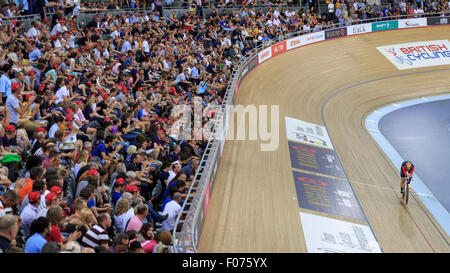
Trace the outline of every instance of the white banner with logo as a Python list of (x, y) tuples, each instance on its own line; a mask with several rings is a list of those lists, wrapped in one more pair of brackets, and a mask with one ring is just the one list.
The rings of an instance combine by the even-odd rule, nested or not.
[(268, 59), (272, 57), (272, 52), (271, 47), (269, 47), (267, 48), (262, 51), (258, 53), (258, 63), (260, 64)]
[(428, 41), (399, 44), (377, 47), (377, 50), (382, 54), (393, 64), (400, 70), (424, 67), (443, 65), (450, 65), (450, 44), (448, 40), (437, 40), (435, 41)]
[(325, 40), (324, 30), (319, 32), (315, 32), (313, 33), (300, 36), (301, 46), (309, 44), (314, 43)]
[(359, 25), (355, 25), (349, 26), (347, 28), (347, 34), (348, 36), (353, 35), (361, 34), (365, 33), (369, 33), (372, 32), (372, 24), (363, 24)]
[(321, 216), (300, 212), (300, 215), (308, 253), (382, 253), (381, 249), (376, 239), (368, 226)]
[(398, 27), (401, 28), (405, 28), (422, 27), (427, 26), (427, 18), (412, 18), (414, 19), (410, 19), (398, 20)]
[(287, 135), (288, 140), (290, 140), (307, 144), (317, 146), (323, 148), (327, 148), (334, 149), (330, 138), (325, 127), (315, 124), (292, 118), (286, 116), (285, 118)]
[(298, 37), (292, 38), (288, 40), (287, 41), (287, 50), (290, 50), (301, 46), (301, 40), (299, 36)]

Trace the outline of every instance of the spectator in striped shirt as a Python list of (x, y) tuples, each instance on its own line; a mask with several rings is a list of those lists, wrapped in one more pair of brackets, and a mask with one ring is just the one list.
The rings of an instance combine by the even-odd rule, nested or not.
[(98, 246), (103, 246), (108, 249), (110, 239), (108, 235), (107, 230), (111, 225), (111, 218), (109, 214), (105, 213), (101, 213), (97, 219), (99, 224), (94, 225), (84, 236), (82, 239), (81, 244), (83, 247), (87, 247), (94, 248)]

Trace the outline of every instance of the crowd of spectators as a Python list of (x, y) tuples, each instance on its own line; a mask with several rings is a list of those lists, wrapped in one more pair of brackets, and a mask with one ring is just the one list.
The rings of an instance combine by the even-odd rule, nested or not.
[(339, 22), (340, 25), (349, 22), (356, 22), (363, 20), (374, 18), (393, 17), (411, 15), (411, 17), (417, 17), (425, 14), (448, 13), (450, 12), (450, 2), (445, 0), (434, 1), (432, 0), (420, 1), (410, 0), (399, 0), (386, 2), (382, 9), (375, 10), (373, 6), (368, 4), (368, 2), (359, 0), (348, 1), (340, 0), (328, 0), (328, 12), (335, 22)]
[[(364, 18), (359, 11), (372, 8), (362, 2), (339, 1), (327, 14), (317, 14), (312, 4), (308, 10), (269, 6), (267, 11), (247, 5), (228, 13), (215, 10), (204, 16), (194, 9), (178, 17), (174, 11), (169, 17), (162, 17), (158, 7), (152, 3), (153, 11), (149, 14), (140, 12), (97, 15), (82, 29), (76, 21), (79, 10), (116, 9), (119, 3), (111, 1), (108, 7), (73, 1), (74, 5), (51, 4), (54, 14), (50, 20), (34, 21), (28, 30), (18, 22), (2, 25), (0, 35), (0, 252), (85, 252), (141, 252), (150, 253), (173, 252), (172, 232), (180, 228), (176, 223), (208, 141), (203, 132), (212, 126), (217, 108), (221, 103), (233, 69), (240, 58), (256, 46), (280, 35), (301, 30), (308, 32), (340, 21), (343, 16), (348, 19)], [(41, 2), (32, 1), (32, 7), (16, 3), (2, 5), (0, 13), (6, 16), (41, 12), (35, 9)], [(200, 119), (192, 118), (195, 106), (202, 108)], [(393, 5), (384, 15), (395, 13)], [(428, 6), (441, 9), (441, 4)]]

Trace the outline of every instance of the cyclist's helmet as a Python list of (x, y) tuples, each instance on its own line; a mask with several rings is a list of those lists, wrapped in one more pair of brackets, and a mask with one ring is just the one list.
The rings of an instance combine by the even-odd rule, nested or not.
[(410, 170), (412, 166), (411, 162), (407, 162), (405, 166), (407, 170)]

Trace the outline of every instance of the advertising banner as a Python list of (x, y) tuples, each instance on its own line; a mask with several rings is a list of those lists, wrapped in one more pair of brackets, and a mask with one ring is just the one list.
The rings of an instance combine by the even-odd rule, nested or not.
[(346, 36), (347, 34), (347, 28), (345, 27), (343, 28), (339, 28), (325, 31), (325, 39), (331, 39)]
[(204, 213), (205, 217), (206, 217), (209, 205), (210, 199), (210, 182), (208, 179), (205, 191), (204, 204)]
[(399, 20), (398, 23), (398, 27), (401, 28), (407, 28), (422, 27), (427, 26), (427, 18), (412, 18), (414, 19), (409, 19)]
[(326, 213), (337, 216), (362, 221), (367, 221), (361, 208), (348, 182), (338, 179), (334, 179), (297, 171), (293, 171), (295, 186), (298, 200), (300, 208)]
[(301, 45), (301, 41), (300, 37), (294, 37), (296, 38), (292, 38), (288, 40), (287, 41), (287, 50), (289, 50), (300, 47)]
[(348, 36), (372, 32), (372, 24), (361, 24), (359, 25), (348, 26), (347, 28), (347, 34)]
[(325, 40), (324, 31), (319, 31), (321, 32), (315, 32), (313, 33), (300, 36), (301, 46), (309, 44), (314, 43)]
[(437, 40), (435, 41), (427, 41), (392, 45), (376, 47), (378, 51), (382, 54), (393, 64), (400, 70), (441, 65), (446, 65), (450, 64), (450, 44), (448, 40)]
[(272, 46), (271, 47), (272, 53), (272, 57), (276, 56), (277, 55), (281, 54), (287, 51), (286, 45), (286, 41), (282, 41), (284, 42), (281, 42)]
[(299, 142), (320, 147), (325, 148), (334, 149), (326, 129), (325, 127), (315, 124), (291, 118), (285, 116), (287, 135), (288, 140)]
[(269, 48), (267, 48), (258, 53), (258, 60), (259, 58), (258, 62), (259, 64), (271, 58), (272, 56), (272, 51), (270, 46)]
[(306, 145), (288, 141), (290, 153), (292, 167), (296, 169), (303, 170), (336, 177), (342, 178), (346, 179), (345, 174), (342, 166), (335, 151), (333, 150), (321, 148), (309, 145)]
[(302, 225), (308, 253), (382, 253), (381, 249), (374, 235), (369, 226), (349, 222), (311, 214), (300, 212), (300, 217)]
[(242, 79), (246, 76), (246, 74), (252, 70), (257, 66), (258, 62), (258, 56), (255, 56), (246, 63), (241, 71), (238, 82), (238, 85)]
[(385, 22), (380, 22), (372, 23), (372, 30), (373, 32), (377, 31), (390, 30), (394, 29), (398, 29), (398, 21), (389, 21)]
[(427, 24), (428, 26), (435, 25), (446, 25), (450, 24), (450, 17), (436, 17), (432, 18), (427, 18)]

